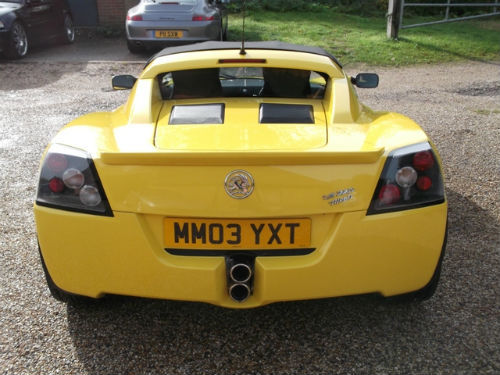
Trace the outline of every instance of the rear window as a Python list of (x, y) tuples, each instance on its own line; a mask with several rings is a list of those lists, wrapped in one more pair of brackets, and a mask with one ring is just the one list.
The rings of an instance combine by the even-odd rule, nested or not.
[(323, 99), (327, 76), (323, 73), (308, 70), (275, 68), (245, 67), (233, 67), (231, 68), (213, 68), (175, 71), (161, 74), (158, 78), (163, 99), (205, 98), (216, 97), (262, 97), (285, 98), (310, 98)]

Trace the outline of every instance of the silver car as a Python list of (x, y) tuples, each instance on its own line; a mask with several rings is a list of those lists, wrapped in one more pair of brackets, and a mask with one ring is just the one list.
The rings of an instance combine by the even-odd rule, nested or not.
[(162, 47), (170, 45), (183, 44), (212, 40), (225, 40), (227, 35), (227, 12), (224, 4), (230, 2), (228, 0), (141, 0), (139, 4), (128, 10), (126, 24), (127, 46), (132, 53), (139, 53), (147, 47)]

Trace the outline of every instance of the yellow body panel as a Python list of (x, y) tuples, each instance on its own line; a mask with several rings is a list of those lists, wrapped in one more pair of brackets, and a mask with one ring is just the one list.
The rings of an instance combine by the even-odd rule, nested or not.
[[(200, 301), (233, 308), (248, 308), (279, 301), (329, 297), (376, 292), (389, 296), (419, 289), (429, 281), (438, 262), (443, 242), (446, 223), (446, 204), (419, 209), (378, 215), (366, 216), (365, 211), (356, 211), (343, 214), (313, 215), (311, 245), (317, 249), (310, 255), (291, 257), (257, 257), (255, 267), (255, 292), (246, 302), (238, 303), (231, 300), (227, 292), (224, 257), (188, 257), (169, 255), (163, 248), (163, 216), (116, 212), (113, 218), (85, 215), (36, 206), (35, 213), (41, 249), (51, 275), (58, 286), (69, 292), (98, 298), (106, 293), (180, 300)], [(55, 234), (52, 228), (59, 228)]]
[[(349, 77), (326, 56), (287, 51), (251, 50), (244, 57), (236, 50), (192, 52), (159, 57), (148, 65), (137, 81), (126, 104), (111, 113), (96, 113), (80, 117), (63, 128), (51, 142), (85, 150), (91, 155), (113, 213), (110, 217), (72, 212), (35, 205), (35, 217), (41, 251), (51, 277), (59, 288), (67, 292), (95, 297), (110, 293), (145, 297), (200, 301), (233, 308), (250, 308), (273, 302), (376, 292), (387, 296), (418, 290), (428, 283), (438, 263), (445, 235), (447, 202), (422, 208), (372, 215), (366, 213), (387, 157), (392, 150), (430, 140), (414, 121), (398, 114), (372, 111), (359, 103)], [(308, 241), (302, 237), (303, 245), (314, 249), (309, 255), (256, 257), (253, 294), (243, 303), (230, 300), (227, 289), (225, 259), (220, 256), (178, 256), (166, 252), (165, 226), (173, 217), (188, 222), (293, 222), (300, 217), (310, 223)], [(221, 98), (162, 100), (156, 76), (170, 71), (221, 66), (219, 59), (265, 59), (265, 63), (254, 63), (249, 66), (307, 69), (323, 72), (329, 77), (323, 99)], [(259, 106), (262, 102), (313, 105), (315, 124), (257, 124)], [(223, 103), (226, 109), (225, 124), (187, 125), (168, 125), (172, 105)], [(224, 191), (224, 180), (228, 172), (244, 168), (255, 180), (254, 192), (246, 199), (233, 199)], [(224, 67), (242, 66), (246, 63), (232, 63)]]
[(225, 103), (225, 119), (224, 124), (182, 125), (169, 125), (169, 119), (172, 107), (180, 103), (189, 104), (199, 103), (199, 100), (171, 100), (164, 105), (158, 119), (155, 144), (159, 149), (196, 151), (201, 150), (234, 151), (245, 151), (271, 150), (277, 147), (281, 150), (305, 150), (323, 147), (327, 142), (327, 130), (323, 107), (320, 100), (286, 100), (287, 105), (295, 102), (312, 106), (315, 124), (260, 124), (258, 120), (260, 103), (283, 103), (282, 99), (268, 99), (226, 98), (222, 101), (214, 101), (218, 103)]

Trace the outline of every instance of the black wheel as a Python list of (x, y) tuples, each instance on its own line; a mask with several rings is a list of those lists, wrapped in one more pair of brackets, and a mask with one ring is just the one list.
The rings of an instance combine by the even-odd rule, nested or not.
[(75, 34), (74, 25), (71, 16), (67, 13), (64, 18), (64, 25), (62, 39), (64, 43), (69, 44), (74, 42), (75, 38)]
[(47, 268), (39, 246), (39, 252), (41, 261), (47, 284), (49, 290), (53, 298), (61, 302), (72, 304), (79, 304), (93, 302), (98, 300), (91, 298), (70, 293), (64, 291), (57, 286), (50, 275)]
[(14, 59), (19, 59), (23, 57), (27, 54), (28, 50), (28, 40), (26, 32), (24, 26), (18, 22), (14, 22), (10, 31), (5, 51), (5, 55), (9, 58)]
[(144, 48), (141, 46), (127, 39), (127, 46), (130, 52), (135, 54), (139, 54), (143, 52), (144, 52)]

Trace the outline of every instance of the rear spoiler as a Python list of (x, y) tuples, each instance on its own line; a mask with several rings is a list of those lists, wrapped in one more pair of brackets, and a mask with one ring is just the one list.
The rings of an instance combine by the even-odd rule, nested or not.
[(185, 166), (194, 165), (215, 165), (219, 166), (226, 165), (239, 165), (243, 166), (254, 165), (316, 165), (339, 164), (368, 164), (376, 162), (384, 154), (384, 148), (380, 148), (375, 150), (346, 152), (314, 151), (296, 152), (254, 151), (250, 152), (216, 151), (187, 152), (179, 151), (140, 152), (134, 153), (108, 152), (101, 153), (101, 161), (106, 164), (113, 165)]

